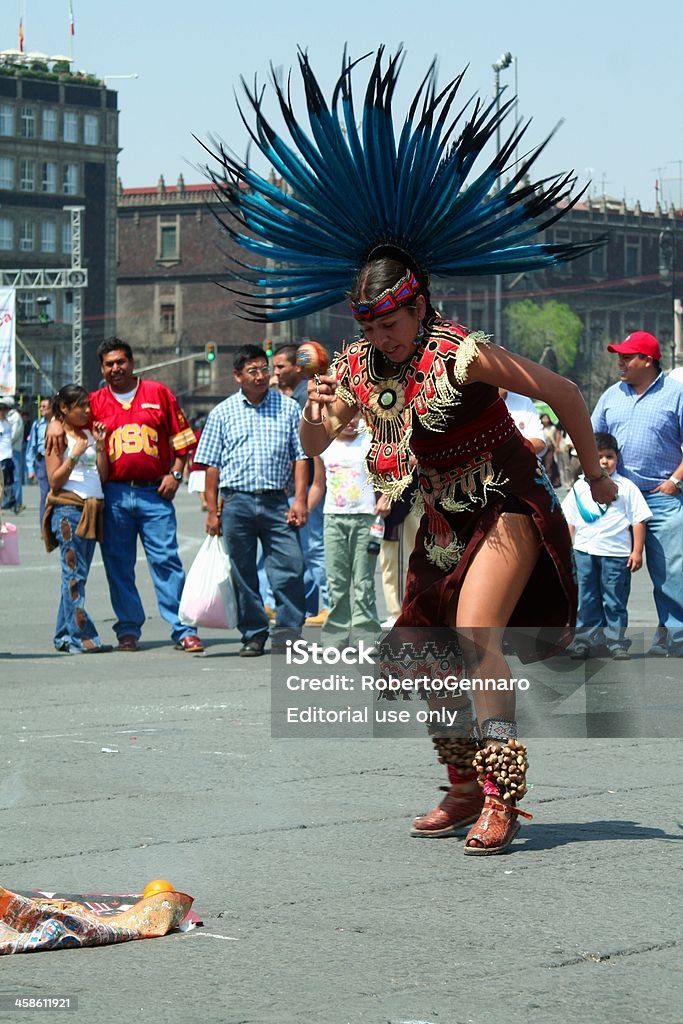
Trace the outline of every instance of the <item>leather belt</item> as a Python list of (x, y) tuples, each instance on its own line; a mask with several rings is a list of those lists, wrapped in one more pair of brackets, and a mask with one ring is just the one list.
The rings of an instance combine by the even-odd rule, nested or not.
[(151, 481), (119, 480), (110, 480), (106, 483), (118, 484), (131, 487), (132, 488), (142, 488), (146, 489), (153, 488), (158, 488), (163, 478), (161, 477)]
[(253, 496), (275, 495), (282, 496), (286, 495), (284, 489), (247, 490), (231, 488), (221, 488), (221, 495), (226, 496), (236, 493), (241, 493)]

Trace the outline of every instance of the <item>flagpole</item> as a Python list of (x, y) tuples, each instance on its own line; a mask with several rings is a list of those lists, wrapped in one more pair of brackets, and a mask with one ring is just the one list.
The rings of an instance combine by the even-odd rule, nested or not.
[(69, 55), (73, 63), (73, 42), (75, 31), (75, 26), (73, 10), (73, 4), (72, 0), (69, 0)]

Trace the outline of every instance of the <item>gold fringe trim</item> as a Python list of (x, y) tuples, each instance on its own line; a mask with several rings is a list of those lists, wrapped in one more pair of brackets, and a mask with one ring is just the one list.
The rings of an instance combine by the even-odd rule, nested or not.
[[(426, 429), (436, 432), (445, 430), (448, 424), (448, 414), (454, 405), (460, 404), (461, 398), (461, 392), (452, 385), (448, 377), (447, 369), (444, 364), (444, 373), (438, 377), (432, 370), (430, 376), (435, 386), (436, 394), (429, 401), (426, 414), (418, 415), (420, 422)], [(454, 364), (457, 366), (457, 356)]]
[(357, 406), (357, 397), (349, 390), (341, 385), (337, 385), (335, 396), (340, 398), (344, 403), (350, 407)]
[(466, 382), (468, 369), (473, 360), (478, 357), (480, 345), (488, 345), (491, 337), (483, 332), (473, 332), (460, 342), (454, 360), (454, 378), (458, 383), (463, 384)]
[(448, 570), (454, 567), (460, 560), (465, 549), (465, 544), (458, 540), (457, 536), (454, 535), (453, 540), (445, 547), (438, 544), (429, 538), (425, 538), (425, 551), (430, 562), (442, 570)]

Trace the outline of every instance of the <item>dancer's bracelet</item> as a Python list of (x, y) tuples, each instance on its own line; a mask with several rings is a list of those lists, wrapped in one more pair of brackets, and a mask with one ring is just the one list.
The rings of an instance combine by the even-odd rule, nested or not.
[(305, 412), (303, 409), (301, 415), (303, 420), (311, 425), (317, 426), (318, 425), (325, 425), (325, 419), (316, 420), (312, 420), (306, 416)]

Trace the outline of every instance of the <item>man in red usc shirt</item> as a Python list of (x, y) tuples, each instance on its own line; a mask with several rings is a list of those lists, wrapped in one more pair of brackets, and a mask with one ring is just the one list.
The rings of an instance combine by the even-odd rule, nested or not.
[[(203, 646), (194, 628), (182, 624), (177, 615), (185, 576), (178, 552), (176, 519), (173, 499), (181, 481), (185, 458), (197, 442), (195, 436), (171, 391), (162, 383), (135, 377), (132, 348), (115, 336), (101, 343), (98, 349), (105, 386), (89, 394), (93, 418), (106, 424), (109, 477), (105, 487), (104, 535), (102, 553), (113, 608), (117, 618), (114, 627), (121, 651), (137, 651), (145, 615), (135, 582), (137, 538), (143, 544), (161, 615), (171, 626), (171, 636), (177, 648), (191, 653), (203, 651)], [(54, 435), (57, 425), (53, 423), (48, 430)]]

